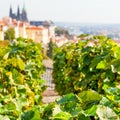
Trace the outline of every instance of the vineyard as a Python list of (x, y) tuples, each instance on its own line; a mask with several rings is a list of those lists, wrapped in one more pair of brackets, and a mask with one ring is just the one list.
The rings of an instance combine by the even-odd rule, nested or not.
[(56, 89), (57, 92), (63, 97), (58, 103), (63, 111), (70, 115), (67, 119), (78, 120), (119, 120), (120, 118), (120, 46), (112, 40), (103, 36), (94, 36), (92, 39), (88, 40), (80, 40), (78, 43), (68, 44), (62, 47), (59, 50), (54, 57), (53, 77)]
[(44, 51), (40, 44), (35, 43), (31, 40), (20, 38), (13, 42), (5, 41), (0, 41), (0, 83), (0, 120), (119, 120), (120, 118), (120, 46), (112, 40), (103, 36), (95, 36), (91, 39), (87, 40), (80, 40), (76, 43), (69, 43), (59, 48), (55, 48), (53, 51), (53, 70), (52, 74), (56, 92), (61, 96), (61, 97), (54, 102), (45, 105), (42, 101), (42, 95), (47, 87), (45, 81), (41, 77), (45, 71), (45, 67), (43, 64), (44, 56), (43, 51)]

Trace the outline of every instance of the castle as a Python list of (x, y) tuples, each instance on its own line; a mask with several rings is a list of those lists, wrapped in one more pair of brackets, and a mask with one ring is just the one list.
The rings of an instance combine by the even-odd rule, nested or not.
[(41, 43), (45, 45), (47, 45), (48, 44), (50, 40), (55, 40), (55, 27), (56, 27), (52, 21), (29, 21), (28, 19), (26, 10), (24, 4), (23, 7), (21, 11), (20, 10), (19, 6), (18, 5), (17, 11), (15, 14), (13, 11), (12, 6), (10, 6), (9, 15), (9, 17), (5, 17), (1, 20), (0, 21), (0, 40), (4, 40), (4, 35), (6, 31), (10, 28), (13, 28), (15, 32), (15, 38), (21, 37), (29, 39), (33, 39), (36, 42)]
[(16, 15), (13, 11), (12, 6), (10, 6), (9, 15), (10, 18), (15, 19), (18, 21), (27, 22), (28, 22), (27, 11), (26, 13), (25, 5), (23, 5), (22, 12), (20, 12), (20, 7), (18, 6)]

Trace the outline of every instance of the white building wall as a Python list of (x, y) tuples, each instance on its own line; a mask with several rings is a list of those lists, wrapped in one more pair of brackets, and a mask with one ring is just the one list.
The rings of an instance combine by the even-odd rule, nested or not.
[(18, 38), (19, 36), (19, 30), (18, 26), (14, 28), (15, 32), (15, 38)]
[(42, 41), (44, 44), (48, 44), (49, 42), (48, 29), (45, 29), (41, 31), (42, 33)]
[(55, 26), (50, 26), (48, 30), (49, 30), (49, 37), (55, 37)]

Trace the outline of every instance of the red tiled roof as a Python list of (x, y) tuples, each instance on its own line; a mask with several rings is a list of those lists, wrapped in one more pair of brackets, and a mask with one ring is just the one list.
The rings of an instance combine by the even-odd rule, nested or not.
[(44, 30), (46, 28), (42, 27), (31, 26), (26, 28), (28, 30)]

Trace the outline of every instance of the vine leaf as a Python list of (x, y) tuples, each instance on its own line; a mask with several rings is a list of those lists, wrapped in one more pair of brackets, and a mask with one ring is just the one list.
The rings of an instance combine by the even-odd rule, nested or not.
[(118, 115), (110, 108), (105, 106), (100, 105), (97, 110), (96, 112), (98, 116), (100, 119), (101, 120), (109, 120), (107, 119), (112, 120), (119, 120), (120, 119)]
[(102, 61), (101, 61), (97, 64), (96, 68), (99, 69), (105, 69), (106, 68), (106, 64), (107, 64), (105, 60)]

